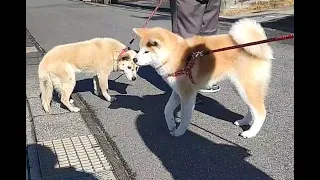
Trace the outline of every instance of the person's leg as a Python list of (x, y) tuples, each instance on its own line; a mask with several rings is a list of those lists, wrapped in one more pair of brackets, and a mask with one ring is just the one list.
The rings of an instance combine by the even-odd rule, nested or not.
[[(205, 14), (206, 5), (205, 3), (201, 3), (195, 0), (189, 1), (191, 0), (170, 0), (171, 21), (172, 25), (172, 32), (177, 34), (184, 38), (193, 37), (191, 36), (198, 35), (200, 32), (202, 27), (202, 23), (204, 12)], [(200, 103), (200, 102), (199, 98), (196, 98), (196, 104)]]
[[(202, 27), (204, 17), (205, 13), (208, 13), (208, 5), (206, 4), (211, 3), (206, 0), (191, 0), (193, 1), (187, 0), (170, 0), (171, 24), (172, 22), (172, 32), (177, 34), (183, 37), (184, 38), (192, 37), (192, 36), (201, 34), (201, 30), (210, 28), (211, 27), (207, 25), (204, 27)], [(220, 86), (215, 85), (208, 89), (205, 89), (199, 91), (201, 92), (216, 92), (220, 90)], [(196, 99), (196, 104), (202, 103), (198, 95)], [(206, 16), (206, 21), (208, 22), (207, 18)]]
[(221, 0), (209, 0), (206, 6), (202, 21), (202, 26), (199, 34), (202, 35), (216, 35), (218, 32), (219, 20), (219, 16), (220, 10)]
[(206, 4), (202, 4), (198, 2), (195, 0), (170, 0), (171, 21), (172, 23), (172, 32), (177, 34), (183, 37), (183, 38), (187, 38), (191, 37), (200, 33), (201, 29), (203, 16), (206, 8)]
[[(209, 36), (210, 35), (214, 35), (218, 33), (219, 17), (220, 10), (221, 0), (208, 0), (203, 17), (202, 22), (202, 26), (199, 35)], [(213, 85), (213, 86), (207, 89), (201, 89), (198, 91), (203, 92), (217, 92), (220, 90), (220, 86), (216, 85)]]

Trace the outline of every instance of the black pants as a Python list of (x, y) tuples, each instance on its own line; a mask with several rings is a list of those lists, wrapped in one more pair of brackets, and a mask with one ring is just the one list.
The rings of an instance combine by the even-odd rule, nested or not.
[(172, 28), (172, 32), (176, 33), (185, 38), (191, 37), (195, 35), (212, 35), (217, 34), (218, 26), (218, 22), (220, 10), (221, 0), (170, 0), (171, 16)]

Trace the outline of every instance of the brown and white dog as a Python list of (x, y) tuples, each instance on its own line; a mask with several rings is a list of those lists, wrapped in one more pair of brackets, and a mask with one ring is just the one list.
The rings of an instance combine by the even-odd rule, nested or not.
[(45, 55), (39, 65), (38, 72), (41, 94), (42, 106), (46, 112), (50, 112), (50, 105), (52, 97), (53, 89), (56, 89), (59, 93), (61, 97), (61, 102), (72, 112), (78, 112), (80, 108), (70, 105), (73, 101), (70, 96), (75, 86), (76, 82), (75, 74), (81, 72), (93, 74), (94, 90), (97, 95), (102, 95), (107, 101), (112, 102), (115, 98), (110, 96), (108, 93), (108, 77), (112, 71), (122, 71), (128, 79), (133, 81), (136, 80), (138, 67), (133, 61), (133, 59), (137, 53), (133, 50), (128, 51), (119, 56), (122, 50), (126, 47), (123, 43), (111, 38), (95, 38), (90, 40), (79, 42), (56, 46)]
[[(199, 89), (211, 86), (221, 80), (228, 79), (234, 84), (239, 94), (248, 105), (249, 111), (243, 119), (233, 123), (239, 126), (252, 124), (250, 129), (241, 133), (241, 137), (248, 138), (255, 137), (260, 130), (266, 118), (266, 111), (264, 99), (266, 95), (271, 75), (271, 61), (273, 58), (273, 53), (271, 47), (267, 44), (262, 44), (224, 51), (218, 52), (200, 57), (197, 57), (195, 64), (192, 69), (192, 74), (195, 84), (192, 83), (186, 75), (174, 77), (168, 75), (186, 67), (186, 61), (192, 52), (209, 50), (232, 46), (255, 41), (263, 40), (267, 38), (261, 25), (253, 20), (247, 19), (241, 19), (232, 25), (231, 29), (228, 34), (209, 36), (196, 36), (185, 39), (165, 29), (159, 27), (149, 28), (134, 28), (133, 30), (140, 38), (140, 49), (134, 61), (137, 65), (142, 66), (151, 65), (173, 89), (171, 96), (165, 107), (164, 112), (168, 128), (172, 136), (179, 136), (184, 134), (190, 123), (195, 104), (195, 99)], [(177, 127), (173, 116), (174, 111), (181, 102), (181, 124)]]

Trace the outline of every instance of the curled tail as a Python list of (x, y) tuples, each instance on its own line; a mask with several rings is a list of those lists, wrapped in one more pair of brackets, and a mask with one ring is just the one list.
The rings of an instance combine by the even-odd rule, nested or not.
[(48, 113), (50, 112), (51, 98), (52, 100), (53, 86), (52, 81), (50, 75), (47, 71), (43, 66), (41, 63), (39, 64), (38, 73), (39, 80), (41, 95), (41, 99), (42, 105), (45, 111)]
[[(235, 42), (239, 44), (243, 44), (267, 39), (267, 37), (263, 28), (260, 24), (255, 21), (250, 19), (245, 18), (239, 20), (233, 24), (229, 32), (229, 33), (235, 41)], [(263, 59), (274, 59), (273, 56), (273, 52), (271, 48), (267, 43), (262, 44), (255, 45), (251, 46), (247, 46), (243, 49), (252, 55)]]

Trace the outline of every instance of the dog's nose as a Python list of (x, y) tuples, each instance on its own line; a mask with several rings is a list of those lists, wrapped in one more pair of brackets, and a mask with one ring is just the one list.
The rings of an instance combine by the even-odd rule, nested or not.
[(136, 79), (136, 77), (132, 77), (132, 81), (135, 81)]
[(133, 58), (133, 62), (135, 63), (139, 60), (137, 58)]

